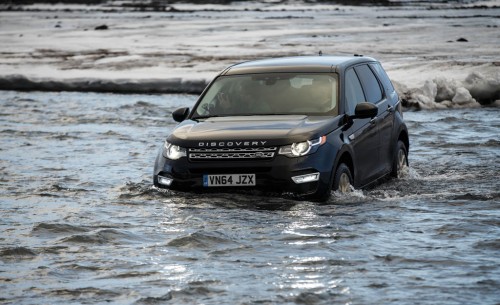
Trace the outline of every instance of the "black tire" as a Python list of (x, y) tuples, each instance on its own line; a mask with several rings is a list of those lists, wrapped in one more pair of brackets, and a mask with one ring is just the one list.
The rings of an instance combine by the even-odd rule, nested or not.
[(350, 168), (345, 164), (341, 163), (338, 167), (335, 173), (335, 175), (333, 181), (333, 190), (336, 191), (343, 193), (346, 193), (351, 191), (351, 187), (353, 184), (353, 180)]
[(396, 147), (393, 163), (392, 168), (391, 176), (395, 178), (401, 178), (404, 168), (409, 166), (408, 163), (408, 150), (406, 146), (403, 141), (399, 140)]

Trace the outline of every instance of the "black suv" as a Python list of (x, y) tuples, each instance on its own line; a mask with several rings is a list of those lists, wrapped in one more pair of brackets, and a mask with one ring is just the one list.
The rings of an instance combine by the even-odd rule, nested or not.
[(329, 198), (331, 190), (346, 192), (353, 187), (363, 187), (389, 175), (397, 177), (408, 164), (409, 141), (407, 128), (403, 121), (401, 104), (391, 82), (379, 62), (371, 58), (356, 55), (351, 57), (323, 56), (305, 56), (260, 60), (241, 63), (226, 68), (204, 90), (193, 109), (181, 108), (173, 112), (173, 119), (180, 123), (167, 138), (157, 157), (154, 170), (154, 186), (178, 190), (245, 188), (254, 188), (291, 193), (310, 199), (323, 201)]

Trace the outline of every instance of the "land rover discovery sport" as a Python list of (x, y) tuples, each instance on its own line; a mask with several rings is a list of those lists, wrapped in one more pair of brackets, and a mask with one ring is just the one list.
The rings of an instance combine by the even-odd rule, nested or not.
[(380, 63), (372, 58), (360, 56), (345, 57), (329, 56), (300, 56), (252, 61), (233, 65), (222, 71), (206, 88), (192, 109), (180, 108), (173, 112), (173, 119), (180, 123), (166, 139), (157, 157), (154, 169), (154, 186), (182, 191), (210, 189), (249, 188), (289, 192), (311, 199), (321, 201), (328, 199), (332, 189), (347, 193), (352, 187), (361, 188), (389, 175), (397, 177), (408, 164), (409, 141), (407, 128), (403, 120), (401, 104), (392, 84)]

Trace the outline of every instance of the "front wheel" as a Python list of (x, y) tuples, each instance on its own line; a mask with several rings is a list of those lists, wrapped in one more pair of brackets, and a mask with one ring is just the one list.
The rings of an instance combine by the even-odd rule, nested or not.
[(352, 191), (352, 187), (353, 181), (351, 172), (349, 168), (345, 163), (341, 163), (331, 177), (330, 183), (326, 183), (320, 184), (317, 191), (313, 194), (306, 197), (311, 200), (319, 202), (323, 202), (327, 201), (330, 197), (332, 191), (338, 191), (342, 193), (347, 193)]
[(352, 191), (352, 188), (353, 180), (351, 172), (349, 168), (346, 164), (342, 163), (338, 166), (338, 167), (335, 173), (333, 184), (333, 190), (342, 193), (347, 193)]
[(398, 141), (397, 146), (397, 148), (393, 163), (392, 170), (392, 176), (396, 178), (401, 178), (408, 169), (408, 151), (406, 146), (402, 141)]

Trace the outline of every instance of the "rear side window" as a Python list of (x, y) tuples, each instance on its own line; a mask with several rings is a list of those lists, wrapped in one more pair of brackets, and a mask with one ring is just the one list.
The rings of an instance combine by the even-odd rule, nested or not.
[(366, 101), (372, 103), (376, 103), (382, 100), (382, 92), (379, 83), (377, 79), (370, 68), (366, 65), (362, 65), (354, 68), (356, 72), (359, 77), (366, 96)]
[(345, 75), (345, 88), (346, 106), (345, 113), (353, 115), (355, 108), (358, 103), (365, 102), (365, 97), (359, 80), (354, 70), (352, 69), (348, 69)]
[(373, 63), (375, 64), (370, 64), (370, 65), (379, 77), (379, 78), (383, 85), (386, 91), (390, 93), (394, 92), (395, 90), (392, 83), (389, 78), (385, 71), (379, 63)]

